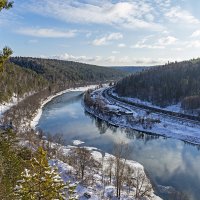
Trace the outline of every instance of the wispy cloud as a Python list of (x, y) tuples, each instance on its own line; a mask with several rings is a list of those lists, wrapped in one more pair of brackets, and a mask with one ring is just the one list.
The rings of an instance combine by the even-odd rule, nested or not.
[(79, 56), (70, 54), (68, 53), (63, 53), (65, 54), (50, 56), (42, 56), (40, 57), (54, 59), (67, 60), (81, 62), (85, 63), (86, 62), (92, 64), (108, 65), (108, 63), (112, 66), (116, 65), (120, 66), (131, 65), (139, 65), (143, 66), (148, 65), (155, 65), (167, 63), (169, 61), (175, 61), (172, 59), (170, 60), (166, 58), (162, 58), (154, 59), (146, 57), (140, 58), (135, 58), (127, 56), (120, 57), (114, 55), (105, 57), (99, 56), (89, 56), (83, 55)]
[(196, 30), (196, 31), (192, 33), (191, 37), (199, 37), (200, 35), (200, 30)]
[(178, 39), (172, 36), (166, 36), (168, 37), (163, 37), (158, 40), (158, 44), (165, 46), (167, 45), (171, 45), (175, 43)]
[(166, 47), (166, 46), (175, 44), (178, 39), (172, 36), (166, 36), (158, 38), (154, 35), (149, 35), (151, 36), (148, 36), (139, 41), (134, 45), (131, 46), (131, 48), (139, 48), (143, 49), (141, 48), (154, 49), (165, 49)]
[(35, 0), (25, 6), (31, 11), (42, 15), (46, 15), (55, 18), (68, 22), (81, 23), (105, 24), (114, 26), (127, 28), (131, 29), (140, 28), (155, 30), (160, 30), (164, 27), (153, 19), (155, 19), (152, 5), (146, 1), (140, 2), (142, 1), (124, 1), (114, 2), (110, 0), (95, 1), (85, 0), (87, 1), (69, 0), (70, 1), (62, 0), (57, 1), (53, 0), (44, 0), (36, 3), (35, 5)]
[(125, 45), (127, 44), (122, 43), (118, 44), (119, 49), (120, 48), (123, 48), (127, 46)]
[(75, 37), (77, 31), (75, 30), (60, 31), (60, 30), (45, 28), (21, 28), (15, 32), (17, 32), (17, 33), (21, 34), (35, 37), (52, 38), (70, 38)]
[(111, 54), (119, 54), (120, 52), (115, 50), (111, 52), (113, 53)]
[(190, 48), (200, 48), (200, 40), (193, 40), (191, 41), (186, 41), (185, 43), (185, 47)]
[(183, 8), (176, 6), (178, 7), (172, 7), (165, 15), (169, 20), (175, 23), (181, 23), (194, 24), (198, 24), (200, 23), (199, 19), (195, 18), (191, 13), (187, 11), (182, 9)]
[(113, 33), (109, 34), (103, 37), (95, 39), (96, 40), (93, 40), (92, 44), (96, 46), (100, 46), (109, 44), (109, 42), (115, 40), (119, 40), (123, 38), (123, 35), (120, 33)]
[(40, 56), (42, 57), (54, 59), (65, 60), (80, 62), (86, 63), (84, 62), (91, 63), (95, 63), (100, 61), (101, 59), (102, 61), (102, 57), (100, 56), (86, 56), (84, 55), (78, 56), (67, 53), (65, 53), (60, 55), (46, 56)]

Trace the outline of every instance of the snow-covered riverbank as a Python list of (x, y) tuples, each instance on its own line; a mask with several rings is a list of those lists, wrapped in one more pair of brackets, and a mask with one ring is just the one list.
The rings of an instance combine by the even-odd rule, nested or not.
[[(107, 183), (101, 181), (103, 176), (106, 182), (106, 177), (102, 171), (103, 170), (107, 170), (109, 164), (108, 161), (111, 157), (114, 158), (113, 156), (96, 148), (84, 146), (84, 148), (88, 150), (91, 154), (93, 159), (97, 161), (101, 165), (103, 159), (103, 165), (102, 170), (98, 168), (93, 170), (92, 180), (92, 184), (86, 186), (86, 185), (82, 183), (78, 183), (77, 189), (76, 190), (80, 200), (85, 199), (84, 194), (87, 193), (91, 195), (91, 200), (109, 199), (112, 195), (112, 199), (115, 199), (116, 190), (115, 185), (115, 181), (113, 178), (112, 183), (108, 184), (109, 177), (107, 177)], [(142, 190), (148, 187), (147, 196), (144, 198), (147, 200), (160, 200), (160, 198), (155, 195), (153, 188), (149, 180), (144, 171), (144, 167), (140, 164), (136, 162), (131, 160), (127, 160), (127, 164), (133, 169), (133, 173), (130, 175), (134, 177), (132, 178), (140, 179), (142, 178), (141, 182), (143, 185)], [(76, 173), (73, 174), (77, 169), (71, 166), (66, 162), (64, 162), (55, 157), (55, 159), (50, 161), (51, 165), (56, 165), (59, 169), (60, 174), (64, 181), (70, 180), (77, 182)], [(35, 114), (35, 116), (31, 123), (32, 128), (35, 128), (41, 116), (43, 107), (54, 98), (67, 92), (76, 91), (85, 91), (89, 89), (93, 89), (97, 87), (97, 85), (91, 85), (91, 86), (75, 88), (71, 88), (58, 93), (49, 97), (42, 102), (40, 107)], [(78, 141), (74, 141), (73, 145), (63, 146), (62, 147), (63, 156), (73, 156), (73, 150), (78, 147), (75, 145), (84, 145), (84, 142)], [(126, 185), (122, 191), (122, 198), (120, 199), (129, 200), (134, 199), (136, 188), (132, 187), (129, 191)], [(24, 141), (24, 138), (21, 138), (20, 144), (25, 144), (31, 145), (28, 141)], [(90, 167), (86, 174), (89, 177), (91, 177), (91, 170)], [(114, 174), (114, 164), (112, 170)], [(59, 146), (58, 144), (52, 143), (54, 145)], [(33, 146), (29, 146), (30, 149)], [(14, 103), (17, 104), (17, 101)]]
[(135, 107), (130, 105), (123, 102), (118, 101), (112, 98), (104, 97), (101, 90), (97, 90), (92, 93), (91, 96), (94, 101), (97, 102), (97, 99), (104, 107), (103, 112), (95, 110), (94, 108), (90, 108), (86, 107), (86, 110), (90, 113), (103, 120), (113, 125), (122, 127), (131, 128), (139, 131), (146, 132), (152, 134), (160, 135), (177, 139), (189, 142), (195, 144), (200, 144), (200, 136), (199, 132), (200, 128), (200, 123), (195, 123), (194, 121), (182, 119), (165, 115), (161, 113), (157, 113), (149, 112), (148, 114), (147, 110)]
[[(64, 156), (68, 156), (74, 154), (74, 150), (78, 148), (79, 145), (81, 145), (80, 147), (85, 149), (89, 151), (93, 159), (102, 167), (98, 169), (92, 169), (88, 166), (92, 165), (91, 159), (87, 161), (86, 167), (85, 176), (88, 177), (88, 182), (90, 182), (88, 186), (84, 185), (75, 178), (77, 173), (76, 167), (72, 166), (65, 162), (55, 159), (51, 160), (50, 163), (51, 166), (55, 166), (57, 167), (62, 178), (65, 182), (69, 181), (73, 184), (77, 185), (75, 192), (80, 200), (86, 199), (83, 194), (89, 194), (91, 200), (115, 199), (116, 190), (114, 182), (115, 184), (115, 161), (114, 163), (115, 157), (112, 155), (104, 152), (99, 149), (92, 147), (84, 146), (84, 142), (76, 140), (77, 141), (73, 141), (73, 145), (64, 146), (60, 146), (60, 150)], [(137, 162), (130, 160), (126, 160), (126, 166), (129, 166), (132, 172), (128, 175), (130, 179), (140, 182), (141, 191), (139, 192), (147, 194), (143, 196), (143, 199), (148, 200), (163, 200), (154, 194), (154, 190), (148, 178), (145, 173), (143, 166)], [(121, 192), (121, 198), (119, 199), (126, 200), (135, 200), (135, 193), (137, 189), (133, 185), (129, 192), (128, 185), (124, 186)], [(109, 173), (110, 169), (112, 172), (112, 180), (110, 181)], [(112, 166), (110, 163), (112, 158), (113, 161)], [(93, 181), (89, 181), (91, 179)]]
[[(91, 195), (91, 200), (96, 200), (107, 199), (110, 195), (114, 195), (116, 191), (115, 190), (115, 186), (112, 184), (104, 186), (101, 182), (102, 180), (102, 171), (100, 170), (98, 171), (97, 171), (92, 175), (96, 178), (94, 178), (94, 184), (89, 187), (83, 186), (83, 184), (78, 184), (76, 191), (79, 197), (79, 199), (85, 199), (84, 194), (87, 193)], [(110, 157), (114, 157), (113, 156), (98, 149), (97, 148), (84, 146), (84, 142), (78, 141), (78, 140), (73, 142), (73, 145), (63, 146), (62, 147), (62, 151), (65, 156), (69, 155), (77, 145), (80, 145), (90, 151), (93, 158), (100, 163), (102, 163), (102, 159), (104, 159), (104, 171), (108, 165), (107, 161)], [(41, 116), (43, 107), (54, 98), (67, 92), (76, 91), (83, 91), (83, 92), (89, 89), (93, 89), (96, 88), (96, 85), (91, 85), (93, 86), (75, 88), (75, 89), (71, 88), (58, 93), (49, 97), (45, 100), (43, 101), (34, 118), (31, 123), (32, 128), (35, 128)], [(72, 175), (75, 170), (74, 168), (65, 162), (56, 159), (51, 161), (51, 165), (56, 165), (58, 168), (62, 178), (65, 181), (71, 180), (71, 182), (77, 182), (76, 178), (75, 180), (75, 174), (73, 177)], [(129, 165), (134, 169), (136, 173), (140, 171), (140, 177), (142, 173), (142, 176), (146, 178), (147, 183), (149, 180), (146, 176), (144, 171), (144, 167), (140, 164), (134, 161), (128, 160), (127, 163)], [(122, 194), (122, 198), (120, 198), (126, 200), (133, 199), (135, 198), (133, 196), (134, 192), (134, 188), (131, 189), (133, 193), (128, 195), (125, 190)], [(160, 198), (155, 195), (154, 192), (153, 187), (150, 192), (151, 194), (151, 198), (147, 198), (145, 199), (160, 200)], [(91, 175), (89, 170), (87, 174)], [(149, 184), (151, 184), (150, 181)], [(102, 196), (103, 193), (103, 198)]]
[(97, 85), (88, 85), (90, 86), (86, 86), (74, 88), (70, 88), (57, 93), (51, 96), (50, 96), (42, 102), (41, 101), (41, 105), (40, 107), (36, 112), (34, 117), (31, 121), (30, 124), (32, 129), (35, 129), (39, 121), (42, 114), (42, 110), (45, 105), (49, 102), (56, 97), (68, 92), (73, 91), (81, 91), (83, 92), (88, 90), (89, 89), (93, 89), (97, 87)]

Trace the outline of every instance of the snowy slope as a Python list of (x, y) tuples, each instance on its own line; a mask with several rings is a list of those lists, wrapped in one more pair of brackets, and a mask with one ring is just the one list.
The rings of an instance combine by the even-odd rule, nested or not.
[[(55, 166), (58, 167), (58, 170), (62, 178), (65, 182), (69, 182), (72, 184), (76, 184), (77, 186), (76, 191), (79, 200), (84, 200), (88, 199), (84, 197), (85, 192), (86, 193), (91, 195), (91, 200), (104, 200), (108, 199), (117, 200), (115, 196), (116, 190), (114, 184), (113, 186), (114, 180), (112, 180), (112, 184), (104, 185), (102, 182), (102, 171), (100, 170), (93, 172), (94, 182), (93, 184), (89, 186), (85, 186), (75, 178), (75, 176), (76, 170), (71, 166), (65, 162), (55, 159), (53, 159), (49, 162), (51, 166)], [(102, 152), (102, 151), (94, 147), (89, 147), (85, 146), (84, 148), (88, 149), (91, 153), (94, 159), (100, 163), (102, 163), (102, 158), (103, 160), (103, 168), (105, 171), (108, 165), (108, 161), (111, 157), (114, 158), (114, 156), (110, 154)], [(144, 169), (142, 165), (136, 162), (131, 160), (127, 160), (127, 164), (134, 170), (134, 173), (140, 172), (144, 177), (145, 175), (145, 181), (149, 181), (145, 174)], [(122, 194), (120, 199), (125, 200), (134, 200), (134, 194), (135, 188), (132, 188), (130, 193), (129, 193), (125, 190), (122, 191)], [(73, 146), (67, 145), (69, 146), (63, 146), (59, 147), (62, 149), (64, 155), (70, 155), (75, 147), (76, 149), (77, 147), (78, 146)], [(162, 200), (162, 199), (154, 194), (153, 188), (152, 187), (150, 194), (151, 192), (151, 198), (145, 197), (144, 200)], [(75, 140), (77, 141), (72, 142), (77, 145), (81, 144), (82, 148), (83, 146), (83, 142), (81, 141)], [(92, 171), (89, 169), (87, 169), (86, 174), (90, 174), (91, 176)], [(137, 174), (133, 174), (134, 177)], [(106, 179), (106, 177), (103, 178)], [(114, 165), (113, 168), (114, 170)]]

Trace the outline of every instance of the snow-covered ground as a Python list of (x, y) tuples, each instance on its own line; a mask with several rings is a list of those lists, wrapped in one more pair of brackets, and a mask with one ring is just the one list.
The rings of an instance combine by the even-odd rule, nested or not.
[(153, 104), (150, 102), (141, 100), (137, 98), (126, 97), (122, 97), (118, 96), (118, 94), (113, 92), (112, 95), (122, 99), (122, 100), (126, 100), (126, 101), (135, 103), (147, 106), (154, 108), (157, 108), (163, 110), (175, 112), (180, 113), (184, 113), (184, 111), (181, 107), (181, 103), (179, 103), (162, 108), (164, 107), (160, 107)]
[[(78, 140), (72, 141), (76, 146), (71, 145), (65, 146), (61, 146), (60, 148), (65, 156), (70, 155), (73, 151), (79, 144), (86, 149), (89, 150), (94, 160), (103, 165), (102, 170), (91, 170), (90, 168), (86, 168), (85, 176), (92, 175), (94, 180), (93, 180), (91, 185), (87, 185), (83, 184), (77, 180), (73, 174), (76, 174), (76, 170), (68, 164), (56, 159), (53, 159), (49, 162), (51, 166), (56, 166), (62, 178), (65, 182), (69, 182), (77, 185), (76, 190), (75, 190), (79, 200), (87, 200), (84, 196), (85, 193), (92, 195), (89, 199), (94, 200), (99, 200), (108, 199), (117, 200), (116, 196), (115, 198), (116, 190), (114, 184), (114, 177), (110, 183), (105, 184), (106, 180), (106, 171), (109, 165), (110, 158), (115, 159), (113, 155), (103, 152), (95, 147), (91, 147), (83, 146), (84, 142)], [(126, 164), (130, 166), (133, 171), (132, 175), (133, 179), (137, 179), (138, 174), (143, 177), (145, 177), (143, 186), (145, 190), (145, 185), (149, 184), (149, 180), (145, 174), (144, 169), (142, 165), (136, 162), (131, 160), (126, 160)], [(119, 199), (126, 200), (134, 200), (135, 190), (137, 190), (133, 187), (131, 187), (131, 192), (127, 192), (126, 186), (121, 194), (121, 198)], [(143, 200), (163, 200), (154, 194), (154, 191), (150, 183), (151, 188), (149, 193), (151, 197), (144, 197)], [(104, 176), (104, 184), (102, 181), (102, 176)], [(114, 174), (115, 164), (112, 170)]]
[(136, 103), (142, 105), (148, 106), (149, 107), (156, 108), (161, 110), (170, 111), (172, 112), (185, 114), (193, 116), (199, 116), (199, 111), (197, 110), (185, 110), (181, 108), (181, 102), (180, 102), (176, 104), (171, 105), (164, 107), (157, 106), (153, 104), (150, 102), (142, 100), (137, 98), (127, 97), (122, 97), (118, 95), (118, 94), (113, 91), (112, 90), (112, 95), (117, 97), (128, 102), (131, 102)]
[(4, 113), (12, 107), (13, 106), (18, 104), (16, 103), (18, 103), (23, 100), (23, 99), (29, 95), (32, 95), (30, 94), (23, 95), (25, 96), (22, 98), (17, 98), (17, 96), (18, 95), (14, 94), (13, 95), (9, 101), (10, 102), (6, 102), (0, 103), (0, 118), (2, 117)]
[(0, 119), (3, 117), (4, 113), (10, 109), (12, 107), (16, 105), (20, 102), (24, 100), (26, 98), (34, 94), (36, 92), (30, 92), (26, 93), (21, 97), (20, 98), (16, 96), (18, 95), (14, 93), (8, 102), (6, 102), (0, 103)]
[[(114, 180), (112, 180), (112, 184), (106, 184), (106, 185), (102, 183), (102, 176), (103, 170), (105, 170), (108, 165), (109, 158), (113, 156), (98, 149), (93, 147), (84, 147), (89, 150), (94, 160), (100, 163), (104, 160), (102, 170), (96, 170), (93, 175), (94, 179), (93, 185), (89, 187), (84, 185), (76, 180), (75, 176), (72, 176), (75, 169), (66, 162), (63, 162), (57, 159), (50, 160), (50, 164), (58, 167), (60, 174), (64, 181), (70, 181), (78, 184), (77, 185), (76, 190), (79, 197), (78, 200), (83, 200), (88, 199), (83, 194), (87, 193), (91, 195), (91, 200), (116, 199), (115, 197), (116, 190), (115, 192)], [(42, 102), (41, 107), (37, 111), (36, 115), (31, 123), (32, 128), (35, 128), (41, 116), (43, 106), (57, 96), (61, 95), (67, 92), (74, 91), (85, 91), (89, 89), (93, 89), (96, 88), (96, 85), (92, 85), (87, 87), (81, 87), (73, 89), (73, 88), (65, 90), (47, 98), (47, 99)], [(145, 184), (150, 184), (149, 180), (145, 174), (144, 169), (142, 165), (136, 162), (131, 160), (127, 160), (127, 164), (132, 168), (134, 172), (142, 174), (145, 179), (143, 187), (145, 188)], [(69, 146), (61, 146), (63, 155), (69, 155), (73, 150), (75, 148), (79, 145), (83, 146), (84, 142), (77, 140), (73, 141), (73, 146), (67, 145)], [(135, 187), (131, 187), (131, 192), (127, 192), (126, 188), (122, 190), (121, 197), (122, 200), (134, 200), (135, 191)], [(16, 99), (18, 98), (13, 97), (11, 102), (1, 106), (1, 114), (17, 103), (23, 99)], [(153, 188), (151, 188), (150, 192), (151, 198), (146, 197), (145, 200), (162, 200), (154, 194)], [(90, 168), (88, 169), (87, 174), (91, 174)], [(21, 144), (26, 145), (26, 142), (21, 141)], [(134, 177), (138, 175), (133, 173), (132, 176)], [(112, 109), (117, 109), (114, 105)], [(54, 145), (59, 145), (57, 144), (51, 144)]]
[[(111, 112), (119, 113), (120, 110), (123, 113), (119, 115), (112, 115), (108, 112), (107, 114), (95, 111), (94, 109), (85, 107), (87, 111), (108, 122), (114, 125), (123, 127), (132, 128), (139, 131), (143, 131), (164, 136), (178, 139), (186, 141), (192, 143), (196, 144), (200, 144), (200, 123), (185, 119), (182, 119), (165, 115), (161, 113), (147, 113), (146, 110), (132, 106), (122, 102), (113, 99), (108, 97), (104, 98), (102, 95), (103, 88), (102, 90), (94, 91), (91, 95), (94, 101), (97, 99), (101, 99), (105, 103), (105, 107), (110, 108)], [(170, 108), (174, 111), (177, 106)], [(129, 113), (129, 115), (126, 114)], [(141, 122), (142, 119), (142, 124)]]

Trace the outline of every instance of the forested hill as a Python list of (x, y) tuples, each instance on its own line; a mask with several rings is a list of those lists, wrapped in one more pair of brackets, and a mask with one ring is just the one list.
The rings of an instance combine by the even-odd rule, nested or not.
[(0, 103), (9, 101), (10, 99), (13, 95), (17, 97), (23, 97), (24, 94), (28, 94), (40, 91), (48, 85), (48, 81), (44, 79), (41, 75), (39, 75), (35, 72), (29, 69), (24, 69), (12, 63), (8, 62), (6, 62), (4, 68), (4, 70), (2, 74), (0, 74)]
[(51, 83), (58, 84), (65, 84), (73, 82), (95, 82), (109, 80), (116, 80), (125, 76), (127, 73), (117, 70), (106, 67), (102, 67), (93, 65), (85, 64), (71, 61), (67, 61), (50, 59), (35, 58), (27, 57), (11, 57), (10, 61), (24, 68), (27, 68), (32, 70), (41, 75)]
[(109, 80), (116, 80), (125, 76), (127, 73), (106, 67), (103, 67), (74, 62), (48, 59), (37, 58), (21, 57), (11, 57), (7, 63), (6, 61), (4, 68), (4, 72), (0, 76), (0, 103), (4, 102), (8, 102), (13, 95), (17, 97), (22, 97), (26, 94), (34, 93), (47, 89), (55, 91), (61, 90), (66, 88), (84, 84), (91, 83)]
[(111, 67), (114, 69), (120, 70), (125, 72), (132, 73), (141, 72), (141, 71), (149, 69), (151, 67), (145, 66), (117, 66), (115, 67)]
[(171, 104), (180, 102), (180, 101), (189, 103), (190, 105), (199, 103), (196, 107), (200, 106), (200, 59), (195, 59), (188, 61), (171, 63), (166, 65), (155, 67), (145, 71), (131, 75), (123, 79), (117, 83), (116, 88), (116, 92), (121, 96), (125, 96), (136, 97), (143, 100), (151, 101), (154, 105), (166, 106)]

